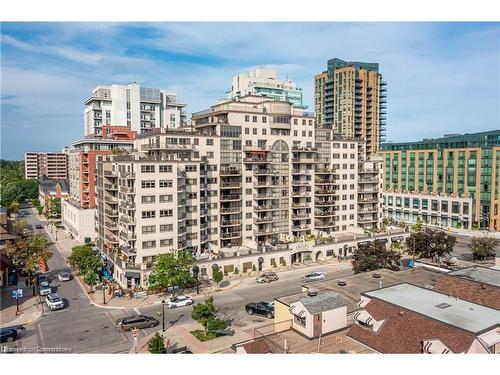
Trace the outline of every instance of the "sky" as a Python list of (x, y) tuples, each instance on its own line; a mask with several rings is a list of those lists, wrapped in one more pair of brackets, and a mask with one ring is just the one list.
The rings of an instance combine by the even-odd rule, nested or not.
[(205, 109), (214, 104), (229, 90), (234, 75), (257, 66), (268, 66), (276, 69), (280, 78), (287, 76), (303, 89), (306, 104), (313, 110), (313, 76), (326, 69), (327, 60), (336, 57), (350, 61), (378, 62), (387, 85), (387, 141), (411, 141), (440, 136), (447, 133), (470, 133), (500, 128), (500, 23), (241, 23), (5, 23), (1, 24), (1, 100), (1, 158), (22, 160), (26, 151), (58, 151), (73, 141), (83, 137), (83, 103), (96, 85), (138, 83), (142, 85), (177, 92), (179, 101), (187, 104), (187, 114)]

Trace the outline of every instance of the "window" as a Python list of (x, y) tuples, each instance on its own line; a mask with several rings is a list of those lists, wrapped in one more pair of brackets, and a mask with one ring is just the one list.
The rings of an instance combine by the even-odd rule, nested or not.
[(141, 173), (154, 173), (155, 171), (155, 166), (153, 165), (141, 165)]
[(166, 210), (160, 210), (160, 217), (172, 217), (173, 215), (173, 211), (172, 209), (168, 209)]
[(296, 315), (294, 315), (294, 323), (299, 325), (303, 327), (307, 326), (306, 325), (306, 318), (304, 317), (300, 317)]
[(206, 139), (206, 145), (209, 146), (214, 145), (214, 140), (212, 139)]
[(249, 115), (245, 115), (245, 122), (249, 122), (250, 120), (250, 116)]
[(154, 195), (149, 195), (147, 196), (142, 196), (142, 203), (145, 204), (155, 203), (156, 200)]
[(197, 170), (197, 166), (195, 165), (186, 165), (185, 170), (187, 172), (196, 172)]
[(267, 135), (267, 129), (262, 129), (262, 135)]
[(253, 116), (252, 119), (252, 120), (255, 124), (257, 121), (257, 116)]
[(170, 165), (160, 165), (159, 168), (159, 172), (161, 173), (165, 173), (172, 172), (172, 166)]
[(172, 180), (160, 180), (159, 183), (159, 187), (162, 188), (166, 187), (170, 187), (174, 186), (172, 184)]
[(306, 120), (304, 119), (302, 119), (302, 125), (306, 125)]
[(142, 244), (142, 248), (145, 249), (155, 248), (156, 246), (156, 241), (152, 240), (154, 241), (143, 241)]
[(253, 135), (257, 135), (257, 128), (253, 128), (252, 131), (252, 133)]
[(263, 116), (262, 118), (262, 122), (265, 123), (267, 122), (267, 117)]
[(173, 200), (173, 196), (171, 195), (160, 195), (159, 198), (159, 202), (162, 203), (172, 202)]
[(141, 187), (145, 189), (146, 188), (155, 188), (155, 181), (153, 180), (145, 180), (141, 181)]
[(151, 225), (149, 226), (142, 226), (142, 234), (151, 234), (156, 232), (156, 227), (155, 225)]
[(156, 211), (142, 211), (142, 218), (144, 219), (155, 218)]
[(160, 227), (160, 232), (168, 232), (173, 231), (173, 224), (161, 224)]
[(245, 128), (245, 134), (248, 134), (246, 135), (250, 134), (249, 128)]
[(173, 239), (164, 239), (160, 240), (160, 247), (174, 246), (173, 245)]
[(298, 119), (294, 119), (293, 121), (294, 125), (297, 125), (298, 123)]

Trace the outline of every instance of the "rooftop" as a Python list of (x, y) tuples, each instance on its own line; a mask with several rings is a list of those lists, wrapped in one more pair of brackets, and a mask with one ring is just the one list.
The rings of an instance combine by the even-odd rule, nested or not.
[(450, 272), (449, 275), (455, 276), (495, 286), (500, 287), (500, 270), (489, 268), (477, 266), (472, 267), (463, 269), (455, 271)]
[(307, 296), (300, 299), (300, 301), (304, 306), (310, 314), (314, 315), (320, 312), (327, 311), (341, 307), (346, 306), (348, 302), (344, 296), (339, 293), (332, 291), (324, 291), (319, 293), (315, 296)]
[(365, 296), (378, 299), (423, 315), (458, 328), (474, 333), (478, 333), (500, 324), (500, 316), (499, 311), (494, 309), (460, 299), (456, 298), (424, 288), (406, 283), (396, 285), (364, 293)]

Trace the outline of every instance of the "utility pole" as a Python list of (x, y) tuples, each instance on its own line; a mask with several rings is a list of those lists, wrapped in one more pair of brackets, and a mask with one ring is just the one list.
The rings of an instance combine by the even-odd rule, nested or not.
[(414, 234), (413, 241), (413, 261), (412, 265), (413, 265), (412, 267), (414, 270), (415, 266), (415, 253), (416, 241), (415, 236)]

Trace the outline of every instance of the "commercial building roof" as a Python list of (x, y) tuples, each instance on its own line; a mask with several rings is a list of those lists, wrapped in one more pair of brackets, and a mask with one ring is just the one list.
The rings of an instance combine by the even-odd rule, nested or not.
[(450, 298), (450, 296), (427, 289), (406, 283), (401, 284), (388, 287), (363, 293), (365, 296), (378, 299), (420, 314), (458, 328), (474, 333), (478, 333), (500, 324), (500, 311), (457, 298)]
[(474, 266), (469, 268), (464, 269), (450, 272), (449, 275), (455, 276), (471, 280), (478, 282), (492, 285), (500, 287), (500, 270), (490, 268)]
[(336, 292), (332, 291), (324, 291), (323, 293), (319, 293), (315, 296), (307, 296), (300, 299), (300, 301), (304, 306), (309, 313), (313, 315), (321, 312), (326, 311), (332, 310), (340, 307), (347, 306), (348, 302), (346, 298), (340, 294)]

